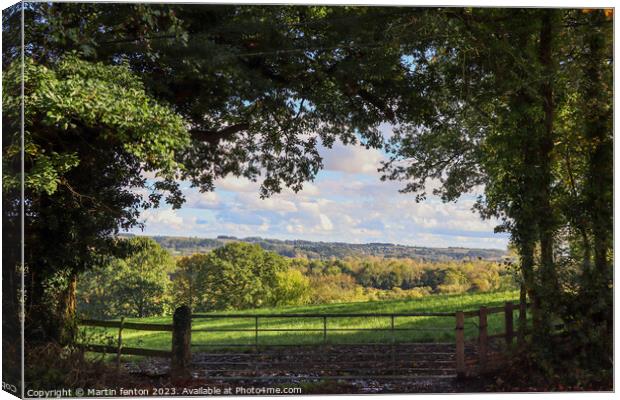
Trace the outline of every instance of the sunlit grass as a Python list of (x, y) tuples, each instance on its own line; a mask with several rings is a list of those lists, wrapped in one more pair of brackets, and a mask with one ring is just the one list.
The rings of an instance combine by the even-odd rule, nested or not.
[[(302, 330), (291, 332), (273, 331), (259, 332), (258, 345), (308, 344), (337, 343), (441, 342), (454, 342), (455, 317), (424, 317), (395, 317), (394, 322), (395, 331), (390, 331), (392, 322), (390, 317), (327, 317), (327, 338), (323, 337), (323, 318), (259, 318), (259, 329), (297, 329)], [(518, 302), (519, 291), (429, 296), (419, 299), (347, 303), (271, 308), (208, 313), (212, 315), (233, 314), (248, 314), (252, 315), (294, 313), (307, 314), (388, 313), (449, 312), (477, 310), (482, 306), (493, 307), (502, 305), (507, 301)], [(203, 345), (244, 345), (253, 346), (256, 342), (255, 327), (256, 319), (252, 317), (224, 319), (194, 319), (191, 329), (248, 329), (253, 331), (243, 332), (192, 332), (193, 351), (212, 349)], [(171, 346), (171, 332), (138, 331), (125, 329), (123, 333), (123, 346), (168, 350)], [(85, 335), (98, 343), (106, 343), (106, 339), (114, 344), (118, 333), (117, 329), (84, 327)], [(489, 335), (504, 332), (504, 314), (488, 315)], [(172, 316), (136, 319), (127, 317), (126, 322), (172, 324)], [(465, 338), (473, 338), (478, 334), (477, 318), (466, 318)], [(383, 331), (369, 331), (353, 329), (378, 329)], [(519, 314), (515, 311), (515, 325)], [(397, 329), (415, 329), (410, 331), (401, 331)], [(328, 329), (341, 329), (332, 332)]]

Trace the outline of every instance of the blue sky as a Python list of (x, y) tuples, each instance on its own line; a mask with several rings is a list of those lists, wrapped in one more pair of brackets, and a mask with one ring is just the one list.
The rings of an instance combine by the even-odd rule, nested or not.
[[(494, 234), (493, 229), (498, 221), (482, 221), (471, 209), (477, 194), (466, 195), (456, 203), (444, 204), (440, 199), (430, 196), (423, 203), (415, 203), (415, 195), (398, 193), (403, 183), (395, 182), (381, 182), (377, 169), (385, 156), (383, 152), (358, 146), (345, 146), (337, 142), (332, 149), (321, 149), (324, 160), (324, 169), (298, 193), (288, 190), (264, 200), (259, 197), (258, 184), (242, 178), (228, 177), (216, 182), (216, 191), (209, 193), (202, 193), (184, 184), (187, 201), (181, 210), (173, 210), (167, 207), (144, 211), (143, 218), (146, 226), (144, 231), (136, 230), (132, 232), (150, 235), (213, 237), (220, 235), (230, 235), (240, 237), (257, 236), (280, 239), (301, 239), (317, 241), (335, 241), (356, 243), (385, 242), (422, 246), (445, 247), (506, 248), (508, 240), (506, 234)], [(385, 136), (390, 136), (389, 127), (383, 127)]]

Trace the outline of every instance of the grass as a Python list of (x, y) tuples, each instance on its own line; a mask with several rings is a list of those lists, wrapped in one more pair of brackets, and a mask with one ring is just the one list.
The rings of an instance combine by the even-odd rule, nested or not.
[[(493, 307), (502, 305), (507, 301), (518, 302), (519, 291), (461, 294), (453, 295), (432, 295), (420, 299), (346, 303), (320, 305), (254, 309), (248, 310), (210, 313), (211, 315), (236, 314), (328, 313), (401, 313), (424, 312), (450, 312), (475, 310), (482, 306)], [(455, 317), (396, 317), (393, 324), (396, 329), (416, 329), (411, 331), (379, 331), (353, 330), (329, 331), (329, 329), (390, 329), (392, 319), (384, 317), (372, 317), (356, 318), (340, 317), (327, 319), (327, 342), (332, 344), (345, 343), (389, 343), (393, 340), (397, 342), (454, 342)], [(258, 345), (311, 344), (323, 344), (323, 318), (275, 318), (259, 318), (259, 329), (300, 329), (294, 332), (259, 332)], [(200, 346), (217, 345), (223, 347), (230, 345), (244, 345), (253, 346), (255, 342), (255, 317), (228, 319), (194, 319), (191, 329), (250, 329), (252, 332), (192, 332), (193, 351), (214, 349)], [(123, 330), (123, 346), (169, 350), (171, 345), (171, 332)], [(114, 329), (84, 327), (84, 332), (90, 343), (115, 343), (118, 331)], [(490, 335), (503, 332), (504, 326), (504, 313), (488, 315), (488, 329)], [(127, 318), (126, 322), (136, 322), (170, 324), (173, 318), (169, 317)], [(465, 318), (465, 338), (477, 337), (477, 318)], [(515, 327), (518, 313), (515, 311)]]

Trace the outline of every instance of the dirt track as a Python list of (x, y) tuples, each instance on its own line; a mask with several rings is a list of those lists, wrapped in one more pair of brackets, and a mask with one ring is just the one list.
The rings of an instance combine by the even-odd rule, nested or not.
[[(341, 345), (277, 347), (254, 349), (200, 352), (194, 353), (192, 359), (192, 378), (183, 383), (183, 387), (202, 387), (206, 385), (221, 387), (303, 387), (303, 393), (444, 393), (467, 391), (462, 383), (455, 378), (454, 344), (417, 343), (392, 345)], [(137, 365), (127, 365), (131, 371), (140, 375), (149, 375), (155, 379), (164, 379), (168, 372), (167, 361), (146, 360)]]

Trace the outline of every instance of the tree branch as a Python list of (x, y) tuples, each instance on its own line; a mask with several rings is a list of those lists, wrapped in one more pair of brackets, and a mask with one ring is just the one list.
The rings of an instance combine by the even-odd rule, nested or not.
[(385, 101), (379, 98), (366, 90), (361, 88), (357, 84), (355, 85), (357, 94), (364, 100), (368, 102), (374, 106), (382, 112), (389, 120), (392, 124), (396, 124), (396, 116), (394, 112)]
[(193, 129), (189, 131), (191, 136), (195, 140), (205, 142), (216, 145), (221, 140), (228, 140), (237, 133), (245, 130), (249, 129), (249, 123), (244, 122), (237, 124), (231, 125), (227, 127), (220, 130), (207, 130)]

